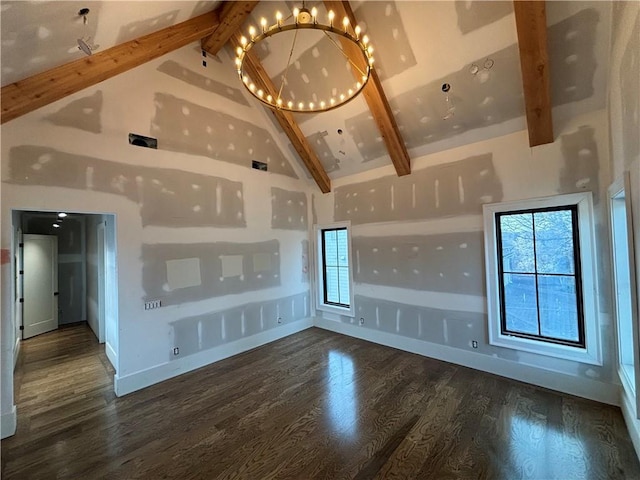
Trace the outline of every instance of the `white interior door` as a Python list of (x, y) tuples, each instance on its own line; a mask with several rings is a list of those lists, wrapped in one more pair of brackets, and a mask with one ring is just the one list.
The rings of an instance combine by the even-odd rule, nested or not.
[(58, 328), (58, 306), (57, 237), (48, 235), (23, 234), (24, 247), (23, 254), (24, 267), (23, 290), (24, 294), (23, 321), (24, 328), (23, 340)]

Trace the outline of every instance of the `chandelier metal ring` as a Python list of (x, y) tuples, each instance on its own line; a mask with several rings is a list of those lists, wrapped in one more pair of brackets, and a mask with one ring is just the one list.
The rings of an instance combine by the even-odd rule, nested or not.
[[(298, 22), (294, 11), (295, 24), (283, 24), (281, 16), (277, 15), (277, 23), (268, 28), (263, 18), (261, 32), (257, 32), (251, 26), (249, 38), (241, 37), (241, 45), (237, 47), (236, 68), (240, 80), (252, 96), (269, 108), (296, 113), (318, 113), (332, 110), (348, 103), (352, 100), (364, 89), (370, 78), (374, 60), (372, 54), (373, 50), (366, 35), (361, 36), (359, 26), (354, 27), (355, 35), (350, 32), (348, 19), (344, 19), (342, 28), (335, 27), (332, 22), (327, 25), (318, 22), (315, 14), (308, 23)], [(244, 64), (248, 52), (261, 41), (281, 33), (299, 30), (318, 30), (323, 32), (341, 52), (360, 76), (359, 80), (354, 82), (353, 87), (332, 97), (321, 99), (317, 102), (285, 100), (282, 96), (285, 80), (283, 79), (279, 88), (273, 84), (273, 91), (264, 91), (272, 86), (263, 89), (256, 85), (245, 71)], [(358, 47), (358, 54), (362, 56), (363, 66), (358, 66), (343, 49), (339, 47), (331, 35), (347, 40)], [(285, 78), (291, 59), (290, 57), (285, 72)], [(295, 46), (295, 38), (290, 52), (292, 53)], [(331, 21), (333, 18), (332, 12), (329, 12)]]

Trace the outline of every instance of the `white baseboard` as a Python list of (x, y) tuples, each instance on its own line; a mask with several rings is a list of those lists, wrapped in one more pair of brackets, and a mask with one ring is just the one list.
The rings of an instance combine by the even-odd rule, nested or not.
[(300, 332), (313, 326), (313, 318), (302, 320), (283, 325), (236, 341), (213, 348), (147, 369), (124, 376), (115, 375), (115, 392), (117, 396), (122, 396), (179, 375), (202, 367), (296, 333)]
[(105, 351), (106, 355), (113, 367), (116, 371), (117, 373), (117, 355), (110, 344), (109, 343), (105, 343)]
[(370, 329), (355, 325), (343, 323), (316, 317), (313, 322), (317, 327), (354, 337), (428, 357), (475, 369), (546, 388), (612, 405), (619, 406), (620, 401), (619, 386), (551, 371), (505, 359), (484, 355), (447, 346)]
[(635, 401), (627, 395), (627, 391), (623, 388), (620, 389), (621, 403), (621, 410), (631, 439), (637, 456), (640, 458), (640, 420), (637, 418), (636, 413)]
[(21, 341), (20, 338), (16, 338), (16, 342), (14, 348), (13, 368), (14, 372), (17, 366), (18, 361), (20, 352), (21, 345)]
[(17, 410), (14, 404), (11, 411), (0, 416), (0, 438), (2, 439), (6, 438), (15, 434), (17, 426)]

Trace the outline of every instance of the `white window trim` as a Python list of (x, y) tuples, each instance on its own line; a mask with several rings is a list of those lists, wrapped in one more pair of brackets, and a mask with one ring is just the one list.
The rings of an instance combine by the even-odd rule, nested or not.
[[(489, 343), (498, 346), (596, 365), (602, 365), (602, 354), (601, 350), (597, 284), (596, 283), (595, 242), (593, 220), (593, 204), (591, 192), (588, 192), (483, 205), (488, 312), (488, 323)], [(553, 207), (566, 206), (577, 205), (583, 301), (583, 309), (585, 340), (585, 348), (556, 344), (502, 334), (500, 325), (501, 311), (498, 271), (498, 258), (495, 219), (495, 213)]]
[[(351, 317), (355, 316), (353, 281), (353, 263), (351, 233), (351, 221), (328, 224), (315, 225), (314, 229), (316, 257), (316, 294), (316, 309), (340, 315), (346, 315)], [(348, 308), (324, 303), (324, 277), (322, 243), (321, 235), (323, 230), (333, 229), (346, 228), (347, 234), (349, 265), (349, 290), (350, 296)]]

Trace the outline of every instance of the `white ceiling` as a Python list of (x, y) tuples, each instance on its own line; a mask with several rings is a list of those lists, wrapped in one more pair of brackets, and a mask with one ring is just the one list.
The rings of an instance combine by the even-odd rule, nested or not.
[[(374, 43), (377, 70), (411, 157), (502, 135), (526, 128), (515, 22), (511, 2), (453, 1), (369, 1), (352, 3), (355, 15)], [(84, 56), (76, 47), (76, 38), (90, 35), (101, 50), (179, 22), (216, 8), (220, 2), (198, 1), (13, 1), (1, 1), (1, 80), (3, 86)], [(554, 121), (559, 126), (571, 116), (604, 107), (610, 31), (610, 2), (547, 1), (547, 10)], [(346, 106), (328, 113), (296, 116), (305, 135), (309, 138), (330, 175), (334, 178), (388, 164), (390, 160), (364, 100), (360, 96)], [(306, 79), (324, 81), (317, 51), (311, 43), (298, 59)], [(266, 1), (257, 6), (244, 28), (263, 16), (272, 20), (277, 9), (288, 13), (295, 2)], [(282, 68), (281, 48), (259, 51), (265, 66), (274, 75)], [(445, 119), (448, 105), (440, 86), (445, 82), (451, 84), (450, 98), (454, 115)], [(78, 13), (83, 6), (91, 9), (86, 27)], [(474, 63), (480, 67), (476, 75), (469, 70)]]

